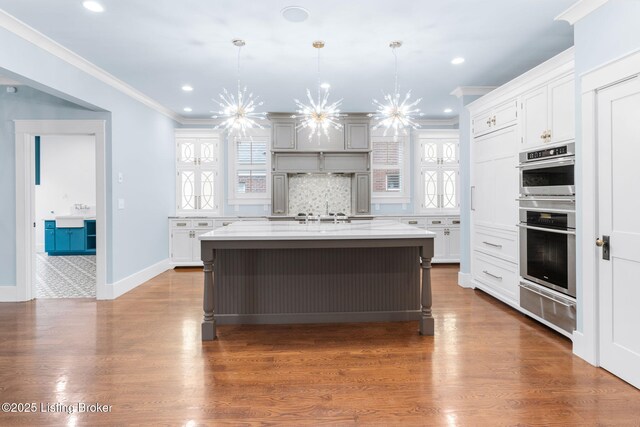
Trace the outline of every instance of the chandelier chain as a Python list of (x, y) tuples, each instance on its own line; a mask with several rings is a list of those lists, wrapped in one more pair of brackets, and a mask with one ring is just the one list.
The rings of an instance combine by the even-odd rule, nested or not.
[(394, 56), (395, 64), (395, 78), (394, 91), (394, 95), (397, 95), (399, 90), (398, 85), (398, 57), (396, 51), (396, 47), (392, 47), (392, 52)]

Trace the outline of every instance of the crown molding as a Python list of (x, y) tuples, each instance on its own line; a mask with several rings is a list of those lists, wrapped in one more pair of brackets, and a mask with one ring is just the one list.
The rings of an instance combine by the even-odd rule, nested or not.
[(577, 3), (573, 4), (570, 8), (558, 15), (555, 19), (557, 21), (563, 20), (567, 22), (571, 25), (573, 25), (577, 22), (585, 17), (609, 1), (610, 0), (579, 0)]
[(0, 27), (4, 28), (10, 32), (40, 48), (108, 85), (150, 108), (180, 123), (184, 120), (183, 117), (141, 92), (67, 48), (43, 34), (11, 15), (0, 9)]
[(492, 91), (497, 88), (494, 86), (466, 86), (462, 87), (457, 87), (449, 94), (460, 98), (463, 96), (482, 96)]

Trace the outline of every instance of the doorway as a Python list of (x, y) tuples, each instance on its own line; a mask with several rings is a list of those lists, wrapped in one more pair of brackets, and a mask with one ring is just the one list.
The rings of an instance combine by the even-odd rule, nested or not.
[(35, 175), (34, 222), (35, 230), (35, 270), (33, 274), (36, 298), (96, 298), (96, 196), (95, 139), (94, 135), (47, 135), (34, 137)]
[[(106, 285), (106, 190), (105, 167), (105, 122), (101, 120), (16, 120), (15, 124), (16, 146), (16, 245), (17, 299), (25, 301), (38, 297), (38, 272), (40, 255), (38, 243), (42, 234), (42, 252), (57, 252), (57, 256), (92, 256), (86, 252), (94, 247), (95, 277), (92, 281), (95, 285), (90, 292), (98, 299), (110, 299)], [(94, 146), (93, 167), (95, 182), (95, 204), (91, 206), (90, 201), (76, 200), (69, 194), (61, 199), (59, 207), (43, 212), (44, 207), (38, 208), (39, 198), (36, 189), (36, 173), (37, 169), (36, 154), (36, 137), (39, 137), (41, 151), (43, 147), (43, 141), (59, 139), (92, 141)], [(44, 221), (55, 221), (53, 225), (54, 238), (60, 237), (61, 246), (46, 247), (46, 229), (52, 230), (52, 226)], [(59, 270), (60, 276), (71, 276), (79, 274), (77, 266), (67, 264), (67, 268), (64, 272), (57, 264), (49, 267)], [(67, 169), (77, 168), (67, 159), (60, 160)], [(40, 178), (41, 186), (46, 175), (42, 173), (46, 165), (41, 164)], [(66, 261), (61, 258), (50, 258), (56, 263)], [(81, 244), (85, 253), (77, 254)], [(66, 277), (67, 282), (73, 282), (73, 278)], [(40, 220), (42, 229), (37, 226)], [(76, 223), (80, 218), (82, 225)]]

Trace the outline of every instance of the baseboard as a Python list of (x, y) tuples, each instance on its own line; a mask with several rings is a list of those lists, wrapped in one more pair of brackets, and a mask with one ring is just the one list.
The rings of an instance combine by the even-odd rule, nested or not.
[(115, 299), (128, 292), (158, 275), (170, 269), (170, 263), (168, 258), (122, 279), (112, 284), (106, 284), (106, 294), (105, 298), (98, 298), (101, 299)]
[(13, 285), (0, 285), (0, 302), (14, 302), (18, 301), (17, 294), (17, 286)]
[(472, 278), (471, 274), (467, 273), (459, 272), (458, 275), (458, 285), (464, 288), (474, 288), (473, 284), (472, 283)]
[(589, 348), (589, 343), (583, 333), (577, 331), (573, 331), (573, 354), (579, 357), (594, 366), (599, 366), (597, 362), (597, 358), (594, 349)]

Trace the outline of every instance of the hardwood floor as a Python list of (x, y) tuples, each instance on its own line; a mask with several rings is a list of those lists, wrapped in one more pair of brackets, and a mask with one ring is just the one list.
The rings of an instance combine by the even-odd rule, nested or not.
[(459, 425), (463, 426), (506, 425), (640, 425), (640, 391), (601, 369), (595, 368), (571, 354), (571, 342), (480, 292), (457, 287), (457, 266), (438, 266), (433, 269), (435, 337), (418, 337), (416, 322), (325, 325), (220, 326), (218, 341), (200, 342), (202, 271), (169, 271), (114, 301), (70, 300), (36, 300), (29, 303), (0, 303), (0, 390), (1, 402), (66, 404), (82, 402), (112, 405), (110, 413), (0, 413), (0, 425), (250, 425)]

